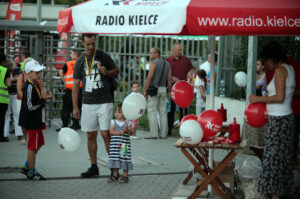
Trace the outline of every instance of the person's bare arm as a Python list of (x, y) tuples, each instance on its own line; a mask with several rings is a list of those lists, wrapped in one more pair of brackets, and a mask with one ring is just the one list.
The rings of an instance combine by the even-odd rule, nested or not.
[(168, 88), (168, 96), (171, 96), (172, 84), (172, 74), (171, 67), (169, 68), (168, 77), (168, 86), (167, 84)]
[(201, 98), (205, 101), (206, 100), (206, 96), (204, 94), (204, 87), (202, 86), (199, 87), (200, 89)]
[(280, 67), (275, 70), (275, 84), (276, 94), (272, 96), (257, 96), (253, 94), (249, 96), (249, 101), (252, 103), (258, 102), (271, 103), (281, 103), (284, 101), (285, 97), (285, 82), (287, 78), (288, 74), (287, 70), (283, 67)]
[(150, 67), (148, 75), (146, 79), (145, 85), (144, 88), (144, 95), (146, 99), (148, 95), (147, 91), (154, 76), (155, 72), (156, 65), (153, 61), (150, 65)]
[(300, 98), (300, 86), (296, 86), (294, 93), (294, 97), (299, 98)]
[(127, 125), (123, 128), (122, 132), (123, 130), (123, 135), (126, 131), (129, 135), (131, 135), (133, 134), (133, 130), (131, 126), (127, 126)]
[(113, 69), (109, 70), (107, 70), (107, 67), (100, 65), (100, 62), (98, 62), (97, 65), (102, 74), (105, 74), (103, 75), (114, 77), (118, 75), (119, 73), (119, 67), (115, 66)]
[(10, 78), (6, 78), (6, 83), (7, 87), (11, 87), (12, 82)]
[(60, 69), (59, 72), (58, 72), (60, 77), (64, 84), (65, 87), (66, 84), (65, 83), (64, 74), (62, 69)]
[(192, 70), (191, 68), (187, 74), (186, 79), (188, 80), (192, 80), (193, 78), (193, 74), (195, 71), (195, 70), (193, 67)]
[(24, 77), (25, 74), (24, 73), (20, 75), (19, 74), (17, 81), (17, 92), (18, 96), (20, 96), (21, 99), (23, 95), (23, 89), (22, 91), (23, 87)]
[(123, 135), (124, 133), (124, 131), (123, 130), (119, 131), (114, 130), (114, 125), (111, 125), (110, 130), (110, 134), (113, 135)]
[(78, 107), (78, 101), (79, 93), (80, 83), (80, 79), (74, 79), (73, 83), (72, 94), (73, 110), (73, 116), (76, 120), (80, 119), (80, 111)]
[(44, 90), (44, 88), (42, 78), (38, 79), (37, 81), (41, 90), (41, 93), (45, 93)]

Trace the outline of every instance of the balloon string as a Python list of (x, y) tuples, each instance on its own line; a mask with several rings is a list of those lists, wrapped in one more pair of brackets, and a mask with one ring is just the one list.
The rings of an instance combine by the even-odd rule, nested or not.
[(56, 122), (55, 121), (48, 118), (46, 121), (49, 121), (54, 123), (58, 128), (62, 128), (63, 127)]

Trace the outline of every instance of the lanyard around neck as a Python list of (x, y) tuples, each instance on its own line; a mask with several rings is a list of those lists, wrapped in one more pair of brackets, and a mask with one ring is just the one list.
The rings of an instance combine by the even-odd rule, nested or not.
[(96, 49), (95, 49), (92, 60), (90, 68), (88, 65), (87, 57), (85, 54), (85, 59), (86, 65), (88, 72), (89, 76), (91, 76), (94, 63), (95, 53), (96, 55)]
[(36, 84), (36, 82), (34, 82), (30, 79), (27, 79), (28, 82), (32, 84), (37, 92), (38, 95), (40, 99), (42, 98), (41, 93), (39, 89)]

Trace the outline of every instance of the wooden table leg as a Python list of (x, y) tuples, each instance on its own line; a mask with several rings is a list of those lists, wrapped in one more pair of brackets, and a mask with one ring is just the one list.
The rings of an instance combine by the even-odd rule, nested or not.
[[(201, 164), (204, 165), (205, 168), (211, 176), (212, 172), (213, 174), (213, 170), (208, 166), (208, 162), (204, 162), (204, 161), (205, 160), (201, 159), (201, 155), (198, 153), (197, 153), (195, 149), (192, 150), (195, 150), (195, 156), (202, 161)], [(222, 181), (217, 177), (214, 179), (216, 182), (221, 188), (224, 192), (226, 191), (226, 187)], [(199, 151), (200, 153), (200, 150)]]
[(199, 150), (201, 153), (204, 158), (205, 156), (205, 162), (208, 162), (209, 151), (207, 149), (203, 148), (199, 148)]
[(188, 159), (194, 166), (199, 172), (202, 176), (203, 176), (204, 180), (201, 184), (201, 185), (197, 187), (195, 191), (189, 196), (190, 199), (194, 199), (198, 196), (199, 196), (202, 191), (206, 188), (208, 184), (211, 184), (212, 186), (223, 199), (227, 199), (226, 195), (225, 194), (222, 190), (220, 190), (216, 183), (215, 184), (214, 180), (209, 181), (209, 177), (210, 177), (200, 166), (190, 154), (185, 148), (182, 148), (182, 151)]
[[(197, 172), (197, 169), (194, 167), (192, 171), (189, 172), (188, 176), (184, 179), (183, 184), (186, 185), (190, 180), (193, 176), (194, 173)], [(202, 158), (198, 159), (198, 164), (199, 164), (201, 159)], [(183, 152), (183, 148), (181, 148), (182, 153)], [(185, 148), (184, 150), (186, 150)]]
[(184, 185), (186, 185), (190, 180), (193, 176), (194, 172), (196, 172), (196, 170), (194, 167), (193, 170), (189, 172), (188, 176), (187, 176), (183, 182)]
[[(213, 183), (215, 179), (220, 173), (229, 163), (237, 154), (233, 149), (217, 166), (216, 168), (212, 170), (212, 172), (208, 177), (207, 175), (206, 180), (200, 185), (207, 186), (209, 184), (211, 184), (213, 189), (217, 192), (222, 199), (227, 199), (228, 197), (217, 187), (212, 184)], [(196, 194), (197, 191), (193, 193)], [(193, 195), (192, 193), (191, 197)], [(234, 198), (234, 197), (235, 196), (231, 197)]]

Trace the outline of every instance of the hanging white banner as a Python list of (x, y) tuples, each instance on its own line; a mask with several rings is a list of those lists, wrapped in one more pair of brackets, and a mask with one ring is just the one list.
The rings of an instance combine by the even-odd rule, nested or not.
[(79, 32), (102, 33), (158, 33), (162, 34), (167, 33), (179, 33), (186, 22), (186, 9), (190, 0), (135, 0), (96, 0), (81, 4), (72, 8), (72, 17), (74, 22), (73, 27), (73, 31)]

